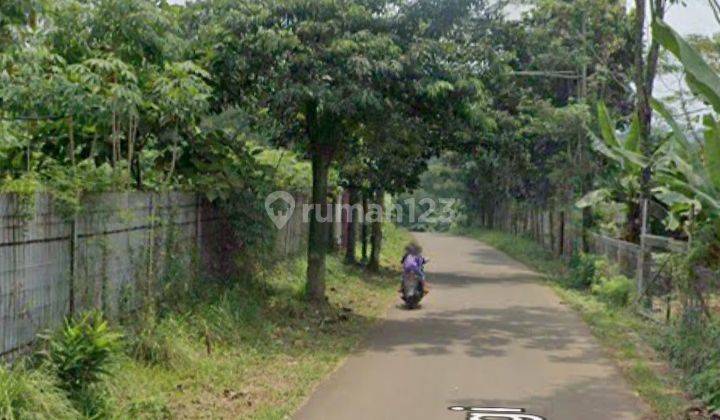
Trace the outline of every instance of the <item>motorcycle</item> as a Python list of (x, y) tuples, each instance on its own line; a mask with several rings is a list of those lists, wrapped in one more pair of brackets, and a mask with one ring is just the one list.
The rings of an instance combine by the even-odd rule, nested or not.
[(415, 309), (417, 307), (424, 296), (424, 291), (418, 275), (414, 272), (405, 272), (402, 277), (402, 298), (407, 309)]

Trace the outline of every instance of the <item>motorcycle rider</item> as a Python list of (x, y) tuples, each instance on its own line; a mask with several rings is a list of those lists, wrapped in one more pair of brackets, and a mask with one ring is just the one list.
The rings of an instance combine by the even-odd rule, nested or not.
[[(417, 242), (413, 241), (405, 247), (405, 253), (401, 259), (401, 263), (403, 267), (403, 272), (406, 273), (413, 272), (417, 275), (424, 294), (429, 293), (428, 287), (424, 270), (424, 266), (429, 260), (422, 256), (422, 247)], [(399, 291), (402, 292), (402, 280)]]

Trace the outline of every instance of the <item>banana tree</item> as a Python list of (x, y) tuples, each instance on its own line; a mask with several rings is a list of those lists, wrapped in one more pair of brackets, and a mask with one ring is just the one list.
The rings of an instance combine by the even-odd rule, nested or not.
[(671, 146), (666, 157), (670, 164), (665, 166), (661, 174), (661, 180), (665, 188), (661, 191), (672, 193), (664, 198), (669, 205), (681, 208), (692, 202), (695, 207), (695, 219), (702, 232), (710, 236), (704, 243), (700, 252), (695, 257), (716, 266), (720, 260), (720, 121), (718, 117), (720, 110), (720, 77), (693, 47), (668, 25), (661, 21), (655, 21), (652, 28), (654, 37), (681, 62), (685, 71), (686, 81), (691, 90), (711, 107), (712, 111), (703, 117), (704, 137), (702, 143), (694, 142), (687, 138), (679, 125), (662, 103), (654, 101), (654, 108), (672, 127)]
[(633, 118), (628, 132), (621, 136), (617, 134), (614, 121), (610, 116), (604, 103), (600, 102), (597, 107), (597, 114), (601, 137), (589, 130), (592, 141), (592, 146), (595, 151), (605, 157), (609, 163), (607, 176), (603, 186), (588, 193), (576, 203), (576, 207), (584, 208), (610, 201), (624, 204), (626, 208), (623, 239), (632, 242), (638, 242), (641, 223), (641, 211), (640, 200), (644, 177), (649, 178), (659, 164), (665, 163), (660, 157), (664, 154), (666, 146), (663, 142), (649, 159), (642, 154), (640, 147), (639, 125), (637, 117)]

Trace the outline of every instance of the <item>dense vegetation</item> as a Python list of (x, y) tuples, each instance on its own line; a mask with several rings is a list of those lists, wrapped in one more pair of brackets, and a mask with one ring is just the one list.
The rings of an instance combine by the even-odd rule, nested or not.
[[(301, 188), (312, 192), (312, 202), (324, 209), (333, 172), (348, 187), (362, 192), (367, 199), (381, 204), (384, 193), (400, 192), (415, 185), (427, 159), (447, 148), (461, 147), (472, 139), (470, 133), (483, 130), (486, 93), (477, 77), (485, 69), (470, 64), (464, 31), (487, 19), (483, 1), (436, 2), (355, 1), (198, 1), (184, 7), (146, 0), (114, 1), (110, 0), (33, 2), (17, 1), (3, 2), (0, 39), (2, 116), (0, 152), (2, 191), (27, 194), (45, 188), (72, 205), (82, 193), (122, 188), (147, 189), (182, 188), (206, 192), (208, 198), (236, 202), (236, 195), (259, 202), (272, 189)], [(324, 265), (328, 224), (311, 217), (308, 253), (308, 297), (320, 303), (324, 298)], [(381, 243), (379, 225), (375, 224), (369, 268), (377, 269)], [(277, 179), (289, 181), (291, 185), (278, 185)], [(289, 152), (271, 153), (278, 146)], [(300, 174), (310, 168), (311, 176)]]
[[(46, 336), (30, 359), (18, 361), (11, 369), (0, 368), (0, 419), (146, 418), (151, 419), (196, 418), (211, 414), (218, 418), (278, 419), (289, 415), (301, 404), (317, 383), (336, 367), (337, 363), (354, 350), (360, 340), (383, 315), (397, 288), (397, 272), (385, 269), (379, 275), (364, 272), (359, 266), (347, 266), (337, 254), (328, 259), (328, 305), (320, 308), (304, 299), (304, 277), (307, 264), (301, 256), (288, 259), (232, 284), (210, 283), (197, 279), (173, 300), (157, 306), (157, 314), (141, 312), (131, 321), (110, 327), (96, 312), (70, 320), (62, 330)], [(388, 226), (385, 232), (386, 242), (381, 260), (383, 267), (393, 266), (409, 239), (406, 232)]]

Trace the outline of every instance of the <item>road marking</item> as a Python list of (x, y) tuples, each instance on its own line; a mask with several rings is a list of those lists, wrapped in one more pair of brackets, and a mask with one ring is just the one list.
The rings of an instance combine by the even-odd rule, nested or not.
[(462, 412), (467, 412), (467, 420), (547, 420), (540, 416), (528, 414), (525, 413), (525, 409), (521, 408), (491, 407), (475, 407), (453, 406), (448, 410)]

